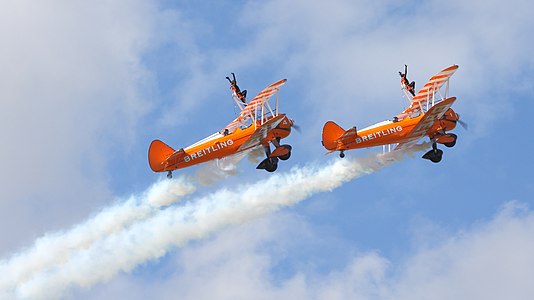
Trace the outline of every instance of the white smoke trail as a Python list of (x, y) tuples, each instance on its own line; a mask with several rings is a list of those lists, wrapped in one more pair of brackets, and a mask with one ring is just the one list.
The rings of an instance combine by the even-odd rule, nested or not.
[(262, 146), (252, 149), (250, 152), (247, 158), (248, 161), (254, 164), (258, 164), (262, 160), (265, 158), (265, 154), (264, 150)]
[(52, 267), (65, 263), (76, 253), (90, 247), (94, 242), (121, 231), (137, 221), (150, 217), (159, 210), (161, 206), (168, 205), (176, 201), (181, 197), (193, 192), (195, 188), (184, 176), (173, 180), (164, 180), (156, 182), (140, 197), (131, 197), (126, 201), (104, 209), (89, 220), (76, 226), (68, 231), (48, 234), (37, 240), (32, 248), (18, 254), (6, 261), (0, 261), (0, 273), (9, 276), (0, 276), (0, 291), (4, 291), (27, 280), (36, 273), (44, 271)]
[(262, 152), (259, 153), (264, 156), (263, 146), (259, 146), (254, 148), (243, 151), (230, 156), (225, 157), (221, 159), (213, 160), (205, 163), (203, 167), (196, 171), (194, 178), (200, 183), (204, 185), (210, 185), (214, 183), (230, 176), (235, 176), (239, 173), (237, 168), (238, 162), (248, 155), (250, 161), (251, 155), (257, 156), (258, 150)]
[(156, 207), (166, 206), (174, 203), (182, 197), (192, 193), (196, 190), (196, 188), (188, 177), (184, 176), (180, 176), (172, 180), (161, 180), (152, 185), (142, 197), (140, 202), (144, 203), (143, 199), (144, 199), (153, 206)]
[(204, 164), (204, 166), (199, 169), (195, 172), (195, 179), (200, 183), (204, 185), (211, 185), (218, 181), (219, 181), (230, 176), (234, 176), (238, 174), (238, 170), (237, 169), (236, 164), (232, 164), (226, 163), (224, 167), (219, 166), (217, 161), (213, 160)]
[[(179, 246), (195, 239), (199, 239), (231, 224), (240, 223), (294, 204), (318, 192), (331, 191), (346, 182), (366, 174), (372, 173), (383, 167), (401, 159), (404, 153), (393, 152), (385, 154), (374, 155), (367, 158), (336, 160), (325, 167), (314, 167), (294, 168), (287, 174), (276, 174), (266, 180), (253, 184), (238, 186), (233, 190), (223, 189), (181, 206), (173, 206), (161, 211), (149, 218), (143, 220), (94, 242), (88, 248), (80, 249), (56, 266), (37, 273), (7, 290), (5, 288), (0, 291), (12, 297), (24, 299), (58, 299), (70, 286), (89, 287), (100, 282), (108, 280), (121, 271), (129, 271), (142, 262), (161, 257), (173, 246)], [(408, 152), (420, 150), (414, 149)]]

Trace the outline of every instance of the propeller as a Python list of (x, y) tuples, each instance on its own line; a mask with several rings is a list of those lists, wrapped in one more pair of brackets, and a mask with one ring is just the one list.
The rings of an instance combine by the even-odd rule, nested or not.
[(301, 133), (301, 127), (294, 122), (294, 119), (290, 119), (291, 123), (291, 127), (295, 128), (295, 129), (297, 132)]
[(466, 130), (468, 130), (468, 124), (466, 122), (459, 120), (458, 119), (458, 123)]
[(465, 122), (461, 120), (460, 119), (460, 115), (458, 114), (456, 114), (456, 118), (458, 123), (466, 130), (468, 130), (468, 124)]

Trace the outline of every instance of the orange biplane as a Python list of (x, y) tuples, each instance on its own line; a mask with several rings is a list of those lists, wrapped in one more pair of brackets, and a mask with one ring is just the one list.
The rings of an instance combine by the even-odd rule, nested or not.
[[(331, 152), (340, 151), (340, 157), (345, 157), (344, 150), (380, 146), (388, 147), (395, 146), (394, 150), (409, 148), (419, 142), (423, 137), (428, 136), (432, 144), (432, 149), (423, 155), (424, 158), (436, 163), (442, 160), (443, 151), (437, 148), (438, 143), (452, 148), (456, 143), (457, 135), (447, 132), (455, 128), (461, 117), (450, 108), (455, 101), (457, 97), (448, 97), (449, 80), (458, 68), (456, 64), (433, 75), (417, 94), (412, 95), (413, 87), (401, 78), (401, 87), (410, 102), (410, 106), (391, 120), (387, 120), (359, 130), (355, 127), (345, 130), (331, 120), (324, 125), (322, 135), (322, 145)], [(441, 89), (446, 82), (445, 94), (441, 95)], [(460, 124), (465, 125), (460, 120)]]
[[(277, 168), (279, 160), (288, 160), (291, 154), (291, 145), (280, 145), (280, 140), (289, 136), (294, 122), (284, 114), (278, 112), (278, 94), (280, 87), (286, 83), (286, 79), (279, 80), (263, 90), (248, 103), (245, 103), (243, 95), (237, 95), (236, 90), (235, 78), (232, 85), (233, 97), (240, 110), (239, 116), (220, 131), (211, 135), (188, 147), (175, 150), (160, 140), (154, 140), (149, 147), (148, 155), (149, 165), (154, 172), (167, 172), (167, 177), (172, 179), (172, 171), (213, 160), (220, 160), (233, 155), (238, 155), (242, 157), (260, 145), (263, 147), (267, 157), (258, 165), (256, 169), (264, 169), (269, 172), (274, 172)], [(274, 109), (269, 105), (268, 100), (276, 94), (276, 103)], [(271, 152), (270, 144), (274, 145), (275, 149)]]

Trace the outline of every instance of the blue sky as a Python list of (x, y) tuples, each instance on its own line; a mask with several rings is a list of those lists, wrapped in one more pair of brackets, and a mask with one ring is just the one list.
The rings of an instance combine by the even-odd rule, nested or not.
[[(0, 281), (1, 297), (87, 299), (146, 298), (183, 299), (324, 299), (533, 298), (534, 292), (527, 279), (534, 277), (534, 213), (532, 209), (533, 177), (529, 122), (533, 113), (533, 45), (528, 30), (534, 27), (529, 1), (447, 1), (335, 1), (320, 3), (305, 1), (211, 1), (199, 4), (194, 1), (137, 1), (108, 3), (7, 1), (0, 3), (0, 66), (1, 131), (4, 142), (1, 152), (0, 265), (4, 274), (22, 274), (25, 264), (36, 263), (18, 282)], [(258, 189), (254, 196), (269, 195), (270, 178), (329, 167), (340, 159), (334, 155), (326, 156), (319, 139), (324, 122), (334, 120), (342, 126), (361, 128), (398, 114), (407, 104), (399, 88), (398, 73), (407, 63), (410, 77), (420, 87), (431, 75), (455, 63), (461, 66), (451, 80), (451, 94), (459, 99), (453, 107), (469, 125), (469, 130), (456, 129), (459, 139), (455, 148), (445, 150), (443, 161), (436, 165), (420, 158), (421, 152), (325, 192), (319, 192), (259, 214), (244, 211), (219, 226), (197, 223), (198, 237), (189, 237), (172, 217), (210, 198), (222, 197), (207, 206), (206, 214), (231, 204), (252, 185)], [(149, 170), (146, 154), (151, 140), (158, 138), (177, 148), (187, 146), (227, 125), (236, 115), (225, 76), (235, 71), (240, 87), (253, 94), (283, 77), (289, 80), (280, 92), (281, 108), (303, 128), (286, 140), (294, 149), (291, 159), (280, 165), (276, 175), (258, 171), (246, 158), (239, 163), (237, 175), (221, 176), (212, 185), (200, 185), (194, 178), (210, 172), (210, 164), (175, 172), (175, 191), (165, 185), (164, 176)], [(117, 221), (127, 212), (136, 217), (81, 246), (68, 246), (81, 231), (86, 238), (98, 232), (98, 220)], [(148, 188), (165, 187), (176, 202), (169, 206), (143, 206)], [(347, 161), (371, 156), (380, 149), (347, 152)], [(111, 254), (109, 273), (92, 270), (106, 261), (105, 252)], [(62, 259), (47, 264), (39, 253), (44, 249)], [(139, 240), (140, 232), (154, 232)], [(76, 267), (75, 275), (61, 276)]]

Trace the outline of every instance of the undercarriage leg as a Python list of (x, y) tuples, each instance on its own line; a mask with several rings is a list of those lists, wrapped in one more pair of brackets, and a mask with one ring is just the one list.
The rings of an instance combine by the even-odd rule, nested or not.
[(270, 147), (268, 143), (267, 145), (264, 146), (265, 153), (267, 157), (267, 158), (262, 161), (257, 167), (257, 169), (264, 169), (269, 172), (273, 172), (277, 169), (278, 163), (278, 158), (276, 157), (270, 157), (271, 153)]

